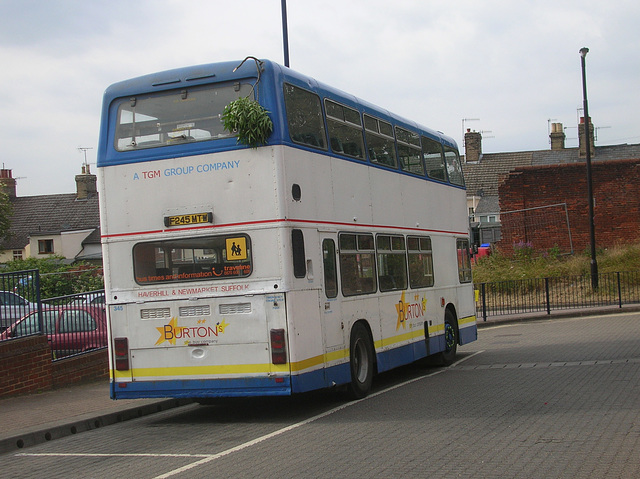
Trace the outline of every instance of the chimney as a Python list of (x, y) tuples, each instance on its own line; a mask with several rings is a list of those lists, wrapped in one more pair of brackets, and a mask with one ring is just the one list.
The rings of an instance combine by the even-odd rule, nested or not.
[[(579, 158), (586, 158), (586, 152), (585, 121), (584, 117), (580, 117), (580, 123), (578, 127), (579, 145)], [(590, 153), (591, 157), (595, 156), (594, 133), (594, 127), (590, 117), (589, 119), (589, 139)]]
[(77, 200), (85, 200), (94, 196), (97, 194), (97, 179), (96, 175), (92, 175), (88, 164), (82, 166), (82, 174), (75, 176), (75, 179), (77, 187)]
[(566, 136), (564, 132), (563, 125), (562, 123), (552, 123), (551, 126), (550, 140), (551, 142), (551, 151), (562, 150), (565, 148), (565, 142)]
[(482, 137), (480, 132), (470, 131), (472, 130), (468, 129), (464, 136), (465, 150), (465, 162), (472, 163), (480, 161), (482, 154), (481, 143), (482, 145)]
[(12, 176), (12, 170), (3, 168), (0, 171), (0, 190), (8, 196), (10, 200), (15, 199), (16, 197), (16, 180)]

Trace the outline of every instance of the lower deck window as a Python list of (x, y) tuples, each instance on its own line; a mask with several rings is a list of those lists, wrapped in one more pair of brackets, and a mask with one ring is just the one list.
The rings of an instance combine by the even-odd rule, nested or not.
[(415, 288), (430, 287), (434, 285), (433, 262), (431, 240), (429, 237), (408, 237), (408, 246), (409, 278), (411, 288)]
[(340, 234), (339, 239), (339, 255), (342, 292), (343, 296), (350, 296), (360, 294), (372, 293), (376, 291), (375, 255), (373, 235), (369, 234)]
[(249, 276), (252, 271), (251, 246), (249, 237), (245, 235), (226, 235), (184, 239), (177, 239), (140, 243), (136, 244), (133, 249), (134, 271), (135, 282), (142, 284), (229, 279)]
[(405, 238), (400, 236), (377, 235), (378, 276), (380, 291), (386, 291), (407, 289), (407, 268), (405, 242)]

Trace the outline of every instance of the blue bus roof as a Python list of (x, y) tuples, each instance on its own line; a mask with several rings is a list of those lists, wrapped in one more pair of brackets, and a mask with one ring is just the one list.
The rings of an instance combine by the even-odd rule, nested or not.
[[(110, 108), (114, 101), (132, 96), (222, 82), (228, 82), (258, 77), (258, 69), (254, 60), (248, 59), (239, 67), (242, 61), (232, 61), (191, 66), (158, 72), (118, 82), (108, 87), (103, 95), (102, 116), (100, 131), (100, 143), (98, 149), (98, 166), (105, 166), (115, 163), (107, 160), (107, 142), (108, 124)], [(455, 140), (439, 132), (397, 115), (383, 108), (368, 102), (269, 60), (259, 60), (261, 64), (261, 83), (274, 85), (288, 83), (313, 91), (324, 98), (329, 98), (367, 113), (390, 120), (395, 125), (411, 128), (429, 136), (447, 146), (458, 149)], [(267, 105), (267, 110), (271, 106), (277, 105)], [(167, 157), (172, 155), (167, 153)]]

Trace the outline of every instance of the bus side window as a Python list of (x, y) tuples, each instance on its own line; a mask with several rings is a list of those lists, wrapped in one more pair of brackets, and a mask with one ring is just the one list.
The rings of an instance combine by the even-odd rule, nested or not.
[(407, 286), (407, 266), (405, 240), (403, 236), (377, 235), (378, 276), (380, 291), (404, 290)]
[(362, 129), (362, 123), (359, 112), (356, 110), (339, 104), (325, 98), (325, 108), (327, 116), (327, 124), (329, 133), (331, 149), (336, 153), (364, 160), (364, 149)]
[(445, 146), (445, 158), (449, 180), (454, 185), (464, 186), (464, 180), (458, 152), (455, 149)]
[(411, 288), (417, 288), (430, 287), (434, 285), (433, 258), (431, 239), (428, 237), (407, 237), (409, 272), (409, 279)]
[(442, 147), (439, 142), (423, 136), (422, 139), (422, 147), (427, 173), (430, 178), (442, 181), (446, 181), (445, 165), (444, 160)]
[(392, 125), (389, 123), (370, 116), (365, 114), (364, 117), (365, 131), (365, 135), (369, 156), (371, 162), (394, 168), (397, 167), (395, 144)]
[(321, 106), (320, 98), (313, 93), (289, 84), (284, 84), (284, 91), (285, 105), (288, 123), (289, 133), (292, 141), (319, 149), (327, 150), (326, 134), (324, 126), (324, 119)]
[(343, 296), (348, 296), (373, 293), (376, 291), (375, 254), (373, 236), (372, 234), (353, 234), (341, 233), (339, 239), (339, 254), (342, 291)]
[(460, 283), (467, 283), (472, 281), (471, 259), (470, 258), (469, 241), (466, 239), (457, 239), (456, 243), (457, 251), (457, 259), (458, 265), (459, 279)]
[(420, 139), (419, 134), (396, 126), (396, 133), (398, 152), (400, 167), (403, 171), (407, 171), (419, 175), (424, 176), (425, 172), (422, 159)]
[(337, 279), (337, 270), (336, 257), (335, 242), (331, 239), (324, 239), (322, 245), (323, 261), (325, 292), (326, 298), (333, 298), (337, 297), (338, 290)]
[(304, 278), (306, 275), (306, 264), (304, 243), (304, 239), (302, 231), (298, 229), (292, 229), (292, 252), (293, 258), (294, 276), (297, 278)]

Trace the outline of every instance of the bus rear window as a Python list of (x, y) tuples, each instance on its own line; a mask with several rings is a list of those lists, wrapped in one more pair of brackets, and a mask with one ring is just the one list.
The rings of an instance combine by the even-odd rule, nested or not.
[(114, 148), (118, 151), (127, 151), (173, 145), (182, 143), (213, 140), (233, 136), (223, 128), (221, 116), (226, 105), (242, 96), (250, 95), (251, 84), (233, 84), (188, 88), (137, 96), (119, 100)]
[(141, 243), (136, 244), (133, 249), (134, 273), (135, 281), (141, 285), (157, 283), (162, 283), (224, 279), (230, 279), (249, 276), (252, 272), (251, 245), (249, 237), (245, 235), (228, 235), (183, 239), (178, 239)]

